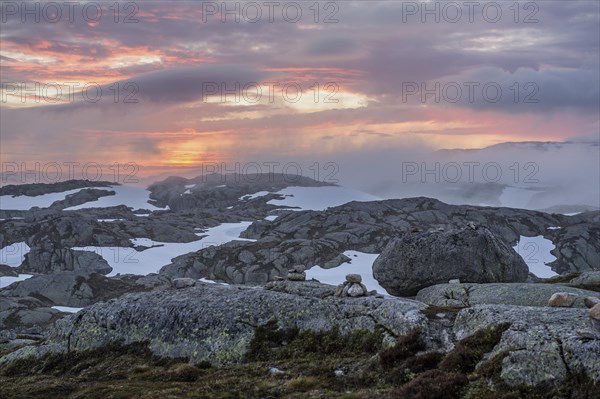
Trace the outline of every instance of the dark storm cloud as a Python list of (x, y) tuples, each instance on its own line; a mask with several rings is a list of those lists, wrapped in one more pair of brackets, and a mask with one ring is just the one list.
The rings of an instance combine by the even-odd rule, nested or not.
[(234, 89), (236, 84), (242, 87), (253, 82), (260, 82), (267, 74), (240, 65), (207, 65), (209, 66), (170, 69), (145, 74), (129, 79), (139, 86), (140, 101), (146, 101), (162, 103), (188, 102), (204, 98), (214, 91), (216, 84), (220, 88), (222, 84), (228, 90)]

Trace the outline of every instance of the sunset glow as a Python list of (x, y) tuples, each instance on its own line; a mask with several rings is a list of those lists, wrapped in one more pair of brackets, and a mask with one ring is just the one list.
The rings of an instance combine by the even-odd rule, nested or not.
[[(431, 148), (479, 148), (507, 141), (553, 141), (597, 134), (599, 127), (599, 4), (593, 1), (541, 3), (532, 21), (506, 10), (503, 18), (493, 24), (476, 14), (473, 22), (423, 21), (419, 16), (403, 15), (402, 2), (342, 2), (331, 23), (325, 23), (325, 3), (319, 15), (305, 8), (301, 21), (289, 22), (276, 13), (273, 21), (248, 22), (249, 16), (223, 22), (221, 13), (204, 7), (201, 2), (138, 2), (138, 10), (122, 9), (117, 16), (109, 3), (102, 3), (103, 18), (88, 22), (76, 11), (72, 22), (65, 16), (55, 23), (20, 18), (19, 10), (3, 9), (0, 60), (2, 71), (2, 161), (21, 162), (24, 154), (37, 161), (70, 161), (86, 157), (91, 147), (95, 163), (134, 162), (153, 168), (197, 165), (206, 160), (231, 160), (241, 156), (240, 146), (250, 149), (243, 157), (266, 155), (276, 146), (278, 153), (319, 158), (352, 151), (418, 147)], [(499, 86), (502, 96), (489, 101)]]

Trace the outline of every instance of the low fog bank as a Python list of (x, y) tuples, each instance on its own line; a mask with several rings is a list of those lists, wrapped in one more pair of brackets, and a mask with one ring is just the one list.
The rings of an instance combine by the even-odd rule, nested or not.
[[(532, 142), (504, 143), (480, 149), (457, 149), (433, 151), (425, 147), (376, 149), (337, 153), (312, 159), (305, 158), (295, 159), (294, 162), (302, 166), (303, 175), (363, 191), (385, 199), (421, 196), (432, 197), (451, 204), (468, 204), (490, 206), (503, 206), (528, 209), (547, 210), (566, 213), (600, 209), (600, 146), (598, 141), (586, 139), (574, 140), (566, 142)], [(260, 162), (277, 162), (284, 166), (289, 160), (264, 157), (253, 161)]]
[[(322, 182), (332, 183), (366, 192), (384, 199), (424, 196), (438, 199), (450, 204), (465, 204), (533, 209), (564, 213), (600, 209), (600, 145), (597, 134), (597, 133), (563, 142), (533, 142), (503, 143), (481, 149), (466, 149), (433, 150), (416, 142), (408, 143), (401, 149), (392, 147), (383, 149), (375, 146), (358, 150), (339, 148), (327, 155), (320, 153), (313, 156), (293, 157), (278, 155), (277, 149), (273, 149), (270, 154), (256, 153), (233, 162), (208, 164), (183, 170), (163, 170), (150, 176), (138, 176), (125, 184), (144, 187), (173, 175), (191, 178), (212, 173), (261, 173), (266, 179), (270, 173), (282, 173), (290, 176), (291, 184), (298, 173)], [(3, 184), (19, 184), (19, 181), (7, 181)]]
[(423, 196), (436, 198), (448, 203), (514, 207), (530, 209), (544, 209), (561, 206), (565, 212), (600, 208), (600, 147), (597, 142), (572, 141), (563, 143), (549, 142), (505, 143), (481, 149), (469, 150), (443, 150), (432, 152), (405, 152), (391, 156), (385, 153), (371, 154), (372, 159), (340, 159), (340, 184), (357, 188), (384, 198)]

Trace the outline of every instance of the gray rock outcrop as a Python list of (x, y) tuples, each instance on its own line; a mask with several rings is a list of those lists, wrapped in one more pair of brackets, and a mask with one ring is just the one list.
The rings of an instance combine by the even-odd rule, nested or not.
[(0, 330), (5, 331), (15, 330), (21, 332), (30, 328), (35, 328), (40, 331), (65, 315), (61, 312), (51, 308), (51, 304), (38, 298), (28, 297), (13, 298), (0, 296)]
[(7, 287), (0, 290), (0, 297), (35, 297), (53, 305), (76, 307), (84, 307), (99, 301), (117, 297), (128, 292), (140, 291), (145, 288), (140, 285), (136, 284), (133, 278), (109, 278), (97, 273), (73, 272), (61, 272), (48, 275), (38, 275), (22, 281), (16, 282)]
[[(187, 357), (193, 362), (208, 360), (216, 364), (237, 362), (242, 359), (257, 328), (275, 319), (281, 329), (297, 328), (301, 330), (328, 331), (337, 326), (343, 334), (357, 330), (373, 330), (380, 325), (391, 340), (417, 328), (427, 333), (427, 318), (419, 312), (426, 306), (418, 302), (402, 299), (385, 300), (373, 297), (343, 299), (332, 297), (335, 287), (313, 282), (289, 282), (279, 282), (293, 287), (303, 295), (290, 294), (277, 290), (198, 283), (193, 287), (182, 289), (129, 294), (115, 300), (90, 306), (57, 322), (43, 347), (21, 349), (2, 359), (0, 363), (22, 355), (52, 352), (81, 351), (114, 343), (148, 342), (151, 350), (157, 355), (167, 357)], [(330, 295), (313, 295), (326, 289)]]
[(462, 284), (440, 284), (421, 289), (415, 299), (430, 305), (444, 307), (467, 307), (482, 304), (495, 304), (543, 307), (548, 306), (548, 301), (556, 292), (566, 292), (579, 296), (573, 305), (577, 307), (585, 307), (583, 300), (586, 297), (600, 298), (600, 293), (581, 289), (550, 284), (528, 283), (506, 283), (472, 284), (460, 283)]
[(586, 309), (558, 308), (541, 308), (500, 305), (478, 305), (460, 311), (455, 321), (454, 330), (457, 339), (462, 339), (480, 329), (509, 322), (511, 327), (503, 333), (501, 340), (487, 357), (502, 356), (501, 378), (510, 386), (542, 386), (547, 383), (559, 385), (565, 383), (569, 375), (582, 374), (595, 381), (600, 383), (600, 327), (589, 318)]
[(32, 247), (29, 253), (26, 254), (23, 263), (19, 266), (18, 271), (22, 273), (39, 273), (43, 274), (66, 271), (79, 271), (94, 272), (102, 274), (107, 274), (111, 272), (112, 268), (104, 258), (95, 252), (74, 250), (67, 248), (57, 248), (47, 242), (45, 245)]
[(470, 227), (458, 229), (405, 234), (388, 245), (373, 264), (373, 275), (386, 290), (393, 295), (410, 296), (417, 294), (420, 289), (452, 279), (459, 279), (464, 282), (481, 283), (508, 282), (521, 282), (526, 280), (528, 275), (528, 267), (519, 255), (485, 228), (474, 229)]
[(587, 272), (582, 272), (579, 276), (575, 278), (570, 281), (570, 285), (585, 287), (595, 288), (600, 290), (600, 271), (591, 271)]

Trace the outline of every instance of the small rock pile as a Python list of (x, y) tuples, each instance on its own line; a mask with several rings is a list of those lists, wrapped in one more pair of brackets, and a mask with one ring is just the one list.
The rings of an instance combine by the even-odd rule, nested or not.
[(302, 265), (295, 265), (290, 269), (288, 270), (287, 279), (293, 281), (305, 281), (306, 279), (305, 267)]
[[(555, 307), (573, 307), (573, 306), (578, 298), (578, 296), (574, 294), (563, 292), (557, 292), (551, 296), (548, 302), (548, 306)], [(600, 321), (600, 298), (594, 297), (585, 297), (583, 300), (584, 305), (589, 309), (589, 314), (590, 318)]]
[(370, 294), (364, 284), (362, 284), (362, 277), (358, 274), (348, 274), (344, 283), (337, 286), (335, 296), (340, 297), (358, 297), (367, 296)]

